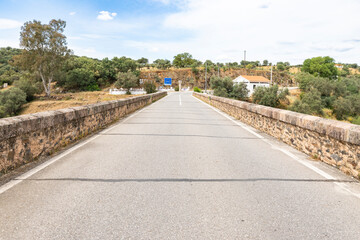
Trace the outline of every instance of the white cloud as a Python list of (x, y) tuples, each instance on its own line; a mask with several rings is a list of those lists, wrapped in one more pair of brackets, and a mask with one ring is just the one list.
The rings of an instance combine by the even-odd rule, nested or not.
[[(252, 60), (289, 61), (293, 63), (300, 63), (305, 58), (323, 55), (330, 55), (339, 61), (349, 56), (348, 62), (359, 62), (358, 58), (353, 59), (354, 51), (360, 56), (360, 47), (348, 44), (344, 46), (342, 42), (360, 38), (360, 24), (358, 14), (360, 10), (360, 0), (343, 0), (340, 4), (339, 0), (260, 0), (254, 1), (232, 0), (183, 0), (178, 12), (168, 15), (162, 24), (166, 31), (181, 31), (191, 36), (191, 40), (182, 40), (175, 46), (175, 50), (188, 51), (195, 57), (202, 59), (217, 59), (225, 61), (241, 61), (243, 57), (243, 51), (247, 49), (247, 59)], [(321, 48), (315, 46), (327, 46)]]
[(76, 12), (70, 12), (70, 13), (68, 14), (72, 16), (76, 14)]
[(111, 20), (118, 14), (114, 12), (115, 13), (111, 13), (107, 11), (100, 11), (98, 17), (97, 15), (97, 19), (105, 21), (110, 20)]
[(22, 26), (22, 23), (20, 22), (15, 20), (7, 19), (0, 18), (0, 30), (5, 29), (9, 29), (20, 28), (18, 27)]

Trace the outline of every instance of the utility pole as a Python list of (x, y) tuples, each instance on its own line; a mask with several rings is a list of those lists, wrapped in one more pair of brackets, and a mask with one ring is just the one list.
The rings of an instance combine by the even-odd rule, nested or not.
[[(244, 62), (247, 62), (246, 61), (246, 50), (244, 50)], [(246, 64), (247, 63), (245, 63), (245, 64)]]
[(207, 93), (207, 63), (205, 63), (205, 93)]

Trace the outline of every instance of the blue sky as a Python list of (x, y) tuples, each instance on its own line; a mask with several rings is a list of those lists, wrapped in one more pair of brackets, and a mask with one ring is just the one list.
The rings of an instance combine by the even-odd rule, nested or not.
[(251, 1), (235, 0), (153, 0), (84, 1), (6, 0), (0, 0), (0, 47), (9, 46), (18, 47), (20, 27), (26, 21), (35, 19), (46, 23), (53, 19), (64, 19), (67, 23), (65, 33), (68, 38), (68, 44), (75, 54), (98, 58), (121, 56), (126, 56), (137, 59), (143, 57), (153, 60), (160, 58), (172, 59), (177, 53), (188, 52), (201, 61), (208, 59), (216, 62), (241, 61), (243, 57), (243, 51), (247, 50), (247, 60), (289, 61), (293, 64), (302, 63), (304, 59), (316, 56), (331, 56), (338, 62), (360, 63), (360, 0), (255, 0)]

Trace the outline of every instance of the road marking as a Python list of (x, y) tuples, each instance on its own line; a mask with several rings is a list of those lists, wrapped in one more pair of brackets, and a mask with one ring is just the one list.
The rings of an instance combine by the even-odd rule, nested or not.
[(179, 94), (179, 105), (181, 106), (182, 105), (181, 94)]
[[(293, 154), (287, 150), (274, 145), (267, 139), (266, 139), (251, 129), (245, 124), (235, 120), (227, 114), (219, 110), (207, 103), (193, 96), (191, 97), (193, 97), (200, 102), (209, 107), (224, 117), (230, 120), (237, 125), (256, 136), (268, 144), (273, 148), (282, 152), (293, 159), (299, 163), (315, 172), (325, 178), (329, 180), (336, 180), (336, 178), (313, 165), (309, 162), (301, 159)], [(333, 183), (338, 186), (347, 192), (360, 199), (360, 194), (358, 193), (353, 192), (352, 190), (348, 188), (346, 184), (337, 182)]]
[(156, 102), (145, 107), (133, 113), (125, 118), (121, 121), (117, 123), (113, 126), (105, 129), (99, 132), (94, 136), (87, 140), (72, 147), (64, 152), (53, 158), (47, 161), (32, 169), (13, 180), (11, 180), (7, 183), (1, 186), (0, 187), (0, 195), (6, 191), (10, 189), (20, 183), (24, 180), (28, 178), (47, 167), (64, 157), (94, 140), (100, 136), (104, 133), (108, 132), (116, 127), (121, 124), (127, 121), (140, 113), (151, 106), (155, 105), (156, 104), (170, 95), (166, 95), (166, 96)]

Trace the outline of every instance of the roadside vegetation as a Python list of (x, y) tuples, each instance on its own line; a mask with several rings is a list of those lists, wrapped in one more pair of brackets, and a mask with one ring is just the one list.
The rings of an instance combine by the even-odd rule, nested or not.
[(335, 67), (334, 59), (327, 57), (317, 57), (305, 60), (300, 72), (295, 75), (295, 79), (300, 89), (300, 94), (295, 96), (295, 100), (290, 101), (291, 97), (290, 91), (286, 88), (280, 89), (278, 85), (274, 85), (270, 87), (257, 87), (250, 99), (246, 99), (247, 92), (241, 90), (242, 94), (236, 95), (233, 92), (236, 87), (243, 88), (238, 85), (233, 86), (231, 79), (227, 78), (211, 78), (211, 86), (214, 91), (214, 95), (219, 96), (251, 101), (258, 104), (290, 110), (302, 113), (341, 120), (356, 124), (360, 124), (360, 75), (349, 75), (345, 68), (340, 70)]
[[(20, 45), (22, 49), (8, 48), (0, 48), (0, 86), (8, 86), (0, 90), (0, 117), (10, 117), (24, 112), (24, 106), (29, 106), (28, 102), (45, 101), (64, 101), (60, 94), (74, 94), (84, 92), (101, 92), (113, 87), (124, 89), (129, 95), (131, 88), (143, 87), (147, 94), (156, 92), (158, 87), (163, 85), (163, 74), (169, 74), (183, 81), (183, 86), (189, 86), (196, 92), (200, 92), (205, 84), (205, 75), (207, 75), (207, 83), (214, 91), (214, 95), (253, 102), (259, 104), (291, 110), (304, 113), (356, 123), (360, 124), (360, 82), (360, 67), (356, 64), (335, 64), (334, 58), (326, 57), (318, 57), (305, 60), (302, 65), (293, 66), (288, 62), (282, 62), (272, 63), (267, 60), (259, 61), (247, 61), (220, 63), (215, 63), (210, 60), (201, 61), (194, 58), (191, 54), (186, 52), (175, 55), (172, 61), (167, 59), (156, 59), (151, 64), (145, 56), (137, 60), (126, 57), (105, 58), (101, 60), (82, 56), (75, 56), (67, 46), (66, 37), (63, 32), (67, 24), (63, 20), (51, 20), (47, 25), (35, 20), (25, 23), (21, 29), (20, 36)], [(233, 85), (232, 80), (238, 73), (262, 74), (265, 78), (269, 76), (270, 70), (273, 71), (275, 85), (269, 88), (256, 88), (253, 96), (249, 98), (245, 84)], [(301, 92), (295, 95), (282, 87), (297, 83)], [(174, 90), (178, 88), (175, 81)]]

